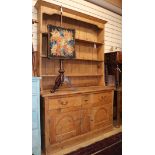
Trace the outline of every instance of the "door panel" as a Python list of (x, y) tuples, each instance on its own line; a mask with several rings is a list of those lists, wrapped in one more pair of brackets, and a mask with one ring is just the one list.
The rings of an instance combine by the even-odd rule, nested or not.
[(91, 113), (91, 128), (92, 130), (101, 128), (106, 127), (106, 125), (110, 124), (112, 121), (111, 122), (112, 118), (112, 109), (111, 105), (105, 105), (101, 106), (92, 108)]
[(49, 125), (50, 142), (52, 144), (58, 142), (60, 142), (73, 137), (78, 135), (79, 133), (80, 135), (80, 110), (74, 110), (76, 111), (65, 112), (61, 112), (61, 111), (57, 113), (51, 111)]

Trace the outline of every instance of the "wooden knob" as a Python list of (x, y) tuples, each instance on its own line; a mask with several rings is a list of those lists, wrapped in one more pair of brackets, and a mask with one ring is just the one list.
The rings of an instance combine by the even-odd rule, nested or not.
[(63, 102), (59, 102), (63, 105), (67, 105), (68, 103), (68, 101), (65, 102), (61, 101)]

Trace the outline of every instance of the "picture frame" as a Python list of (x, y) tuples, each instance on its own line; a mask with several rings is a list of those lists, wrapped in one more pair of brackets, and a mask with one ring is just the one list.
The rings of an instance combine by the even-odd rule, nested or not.
[(64, 59), (70, 59), (75, 58), (75, 30), (73, 29), (68, 29), (61, 27), (50, 25), (47, 26), (48, 30), (48, 58), (53, 59), (59, 59), (57, 58)]

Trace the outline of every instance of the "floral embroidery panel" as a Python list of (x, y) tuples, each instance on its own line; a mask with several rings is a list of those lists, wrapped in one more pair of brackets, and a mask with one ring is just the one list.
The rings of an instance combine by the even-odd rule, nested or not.
[(56, 57), (71, 58), (75, 58), (75, 30), (71, 29), (67, 29), (63, 28), (50, 25), (48, 25), (48, 41), (49, 39), (48, 44), (49, 42), (48, 55), (50, 57)]

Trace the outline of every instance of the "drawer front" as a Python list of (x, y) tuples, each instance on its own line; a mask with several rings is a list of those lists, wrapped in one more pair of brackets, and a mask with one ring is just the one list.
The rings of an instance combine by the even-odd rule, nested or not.
[(56, 98), (50, 99), (49, 100), (49, 110), (57, 109), (64, 108), (72, 107), (76, 106), (80, 106), (81, 105), (81, 101), (80, 101), (79, 97), (75, 96), (76, 97), (69, 97), (54, 99)]
[(92, 100), (92, 94), (85, 94), (81, 96), (81, 98), (82, 102), (86, 104), (91, 102)]
[(95, 106), (107, 104), (112, 104), (113, 100), (112, 93), (106, 92), (108, 93), (102, 93), (94, 94), (93, 100), (93, 104), (94, 106), (97, 105)]

